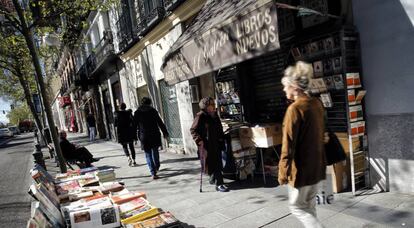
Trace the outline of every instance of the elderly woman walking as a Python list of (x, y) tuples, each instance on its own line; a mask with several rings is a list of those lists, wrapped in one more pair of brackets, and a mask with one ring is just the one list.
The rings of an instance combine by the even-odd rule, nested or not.
[(190, 130), (193, 138), (199, 149), (200, 157), (207, 170), (208, 174), (210, 177), (210, 184), (216, 184), (216, 190), (220, 192), (226, 192), (230, 190), (224, 185), (222, 171), (222, 159), (221, 152), (224, 146), (224, 134), (220, 119), (217, 115), (214, 99), (210, 97), (205, 97), (199, 103), (201, 111), (196, 116)]
[(325, 179), (326, 173), (326, 160), (324, 150), (324, 109), (322, 103), (316, 98), (309, 96), (308, 91), (309, 82), (313, 76), (313, 70), (312, 65), (299, 61), (293, 66), (288, 67), (282, 80), (287, 99), (293, 101), (287, 109), (283, 123), (283, 134), (281, 159), (279, 163), (279, 170), (278, 181), (280, 185), (288, 184), (289, 206), (292, 213), (303, 223), (305, 227), (323, 227), (316, 216), (316, 203), (317, 185), (319, 181)]

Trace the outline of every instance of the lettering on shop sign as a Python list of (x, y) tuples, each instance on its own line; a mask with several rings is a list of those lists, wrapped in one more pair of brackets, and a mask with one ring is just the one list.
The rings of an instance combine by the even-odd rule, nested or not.
[(318, 205), (325, 204), (330, 204), (332, 203), (334, 199), (334, 195), (333, 194), (325, 195), (325, 192), (324, 191), (320, 192), (323, 194), (317, 194), (316, 197), (316, 202)]
[(176, 53), (169, 57), (163, 68), (165, 79), (169, 85), (182, 81), (240, 62), (280, 48), (277, 25), (277, 19), (276, 6), (270, 2), (246, 13), (241, 13), (235, 12), (231, 18), (215, 26), (200, 36), (195, 37), (183, 45)]

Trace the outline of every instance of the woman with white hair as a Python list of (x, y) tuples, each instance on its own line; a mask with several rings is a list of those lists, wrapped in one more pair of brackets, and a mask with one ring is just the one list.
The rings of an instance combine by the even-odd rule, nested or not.
[(199, 149), (200, 157), (202, 163), (204, 167), (204, 171), (206, 171), (210, 177), (209, 183), (216, 185), (216, 191), (223, 192), (229, 191), (228, 187), (224, 184), (222, 172), (222, 159), (221, 152), (224, 147), (224, 135), (222, 125), (220, 119), (217, 115), (214, 99), (210, 97), (206, 97), (200, 100), (199, 105), (201, 111), (197, 113), (190, 129), (193, 138)]
[(293, 101), (287, 109), (283, 123), (283, 134), (281, 158), (279, 164), (279, 168), (278, 181), (280, 185), (288, 184), (289, 200), (289, 206), (292, 213), (303, 223), (305, 227), (323, 227), (316, 216), (316, 211), (315, 207), (318, 181), (325, 179), (326, 161), (324, 150), (324, 132), (325, 128), (324, 119), (324, 109), (322, 103), (316, 98), (309, 96), (308, 90), (310, 81), (313, 77), (313, 69), (311, 64), (299, 61), (293, 66), (288, 67), (282, 80), (287, 99)]

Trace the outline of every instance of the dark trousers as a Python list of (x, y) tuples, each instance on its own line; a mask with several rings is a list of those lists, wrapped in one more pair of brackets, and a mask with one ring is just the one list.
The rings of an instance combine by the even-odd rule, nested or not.
[(221, 151), (207, 155), (210, 156), (210, 160), (207, 156), (207, 159), (210, 165), (209, 164), (208, 170), (209, 168), (210, 182), (215, 182), (216, 186), (218, 186), (224, 184), (222, 170), (223, 170), (222, 161)]
[(158, 147), (155, 147), (144, 151), (145, 153), (147, 164), (150, 170), (152, 176), (156, 175), (156, 174), (160, 167), (159, 154)]
[(93, 156), (85, 147), (80, 147), (76, 149), (74, 153), (75, 157), (75, 159), (81, 162), (83, 162), (88, 166), (90, 166), (92, 162)]
[[(130, 143), (122, 143), (122, 145), (124, 152), (127, 157), (131, 156), (129, 155), (131, 154), (133, 160), (135, 160), (136, 155), (134, 147), (133, 142), (128, 142)], [(128, 146), (129, 144), (129, 148), (131, 152), (130, 154), (128, 150)]]

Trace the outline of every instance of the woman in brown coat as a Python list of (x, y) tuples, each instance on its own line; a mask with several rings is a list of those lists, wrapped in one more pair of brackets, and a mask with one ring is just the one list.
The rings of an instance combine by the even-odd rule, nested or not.
[(222, 159), (221, 152), (224, 146), (224, 135), (220, 119), (217, 115), (215, 105), (214, 99), (210, 97), (202, 99), (199, 104), (201, 111), (196, 116), (190, 129), (192, 136), (198, 147), (201, 161), (205, 166), (210, 177), (210, 184), (216, 184), (216, 190), (222, 192), (227, 192), (228, 188), (224, 185), (222, 171)]
[(302, 62), (297, 62), (295, 66), (288, 67), (285, 71), (285, 75), (282, 80), (287, 99), (294, 101), (288, 108), (286, 112), (283, 124), (282, 155), (279, 164), (279, 171), (278, 180), (280, 185), (288, 184), (290, 211), (307, 227), (322, 227), (316, 216), (315, 204), (316, 204), (317, 185), (319, 181), (325, 179), (326, 161), (324, 150), (324, 109), (322, 103), (316, 98), (309, 96), (307, 91), (310, 79), (313, 77), (313, 70), (312, 65)]

